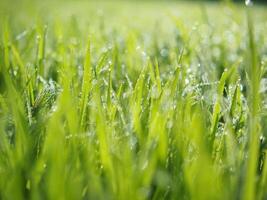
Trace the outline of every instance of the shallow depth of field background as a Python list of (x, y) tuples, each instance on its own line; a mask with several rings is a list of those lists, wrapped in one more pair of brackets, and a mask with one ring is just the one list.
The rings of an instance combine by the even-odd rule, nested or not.
[(267, 167), (266, 163), (267, 109), (267, 10), (266, 1), (162, 1), (92, 1), (80, 0), (76, 1), (0, 0), (0, 199), (122, 199), (191, 199), (208, 200), (223, 199), (262, 200), (267, 199)]

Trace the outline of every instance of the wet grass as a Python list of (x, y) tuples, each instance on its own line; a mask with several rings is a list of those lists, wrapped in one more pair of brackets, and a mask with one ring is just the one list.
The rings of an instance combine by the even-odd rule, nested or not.
[(0, 31), (0, 199), (164, 199), (244, 199), (251, 200), (267, 198), (267, 165), (265, 165), (267, 124), (267, 39), (266, 35), (267, 23), (266, 7), (254, 6), (247, 8), (243, 5), (234, 5), (229, 3), (211, 4), (144, 2), (104, 2), (100, 3), (72, 2), (19, 2), (12, 6), (2, 0)]

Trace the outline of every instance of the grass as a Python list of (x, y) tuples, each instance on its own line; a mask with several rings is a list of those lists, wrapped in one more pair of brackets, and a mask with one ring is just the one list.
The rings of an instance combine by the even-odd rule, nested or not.
[(259, 200), (267, 198), (267, 167), (266, 163), (267, 105), (266, 87), (267, 67), (266, 6), (254, 6), (247, 8), (242, 4), (218, 3), (134, 2), (86, 2), (82, 1), (50, 2), (17, 1), (12, 7), (7, 1), (1, 1), (0, 26), (0, 199), (184, 199), (232, 199)]

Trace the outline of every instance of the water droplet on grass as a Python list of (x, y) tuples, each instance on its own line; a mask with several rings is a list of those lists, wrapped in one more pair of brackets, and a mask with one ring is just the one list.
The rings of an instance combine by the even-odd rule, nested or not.
[(173, 127), (173, 121), (171, 120), (170, 119), (167, 123), (167, 128), (170, 129)]
[(16, 36), (16, 40), (20, 40), (25, 37), (28, 33), (28, 31), (26, 30), (24, 31), (18, 35)]
[(145, 170), (146, 169), (148, 165), (148, 161), (146, 160), (141, 168), (143, 170)]
[(156, 99), (159, 98), (160, 94), (160, 93), (156, 85), (153, 85), (152, 88), (151, 93), (151, 97)]
[(189, 83), (189, 79), (186, 78), (185, 80), (185, 84), (188, 85)]
[(167, 57), (168, 55), (168, 50), (164, 48), (162, 50), (161, 48), (160, 55), (163, 57)]
[(267, 78), (263, 78), (260, 82), (260, 91), (261, 93), (265, 93), (267, 90)]
[(142, 55), (145, 59), (147, 56), (147, 55), (145, 51), (142, 51)]

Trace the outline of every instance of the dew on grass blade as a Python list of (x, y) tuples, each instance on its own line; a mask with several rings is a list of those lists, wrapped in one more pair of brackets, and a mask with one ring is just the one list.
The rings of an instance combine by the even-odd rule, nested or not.
[(163, 57), (167, 57), (168, 55), (168, 50), (165, 48), (164, 48), (160, 50), (160, 55)]
[[(4, 29), (0, 36), (0, 118), (0, 134), (0, 150), (0, 197), (11, 199), (22, 199), (26, 196), (37, 198), (44, 194), (50, 199), (70, 198), (75, 199), (166, 199), (216, 199), (221, 200), (239, 198), (243, 200), (262, 199), (266, 197), (267, 180), (267, 167), (264, 156), (267, 146), (264, 121), (267, 115), (267, 64), (265, 31), (267, 25), (264, 20), (267, 16), (262, 5), (251, 6), (251, 1), (235, 6), (217, 3), (204, 3), (201, 8), (196, 3), (175, 2), (170, 5), (155, 2), (144, 5), (141, 1), (134, 5), (131, 0), (120, 3), (85, 2), (63, 3), (58, 1), (54, 6), (36, 4), (31, 10), (25, 5), (4, 17), (7, 24), (0, 24)], [(38, 9), (44, 6), (40, 18), (25, 15), (36, 15)], [(0, 0), (0, 6), (4, 2), (9, 0)], [(0, 16), (8, 14), (0, 12)], [(46, 29), (44, 22), (49, 25)]]

